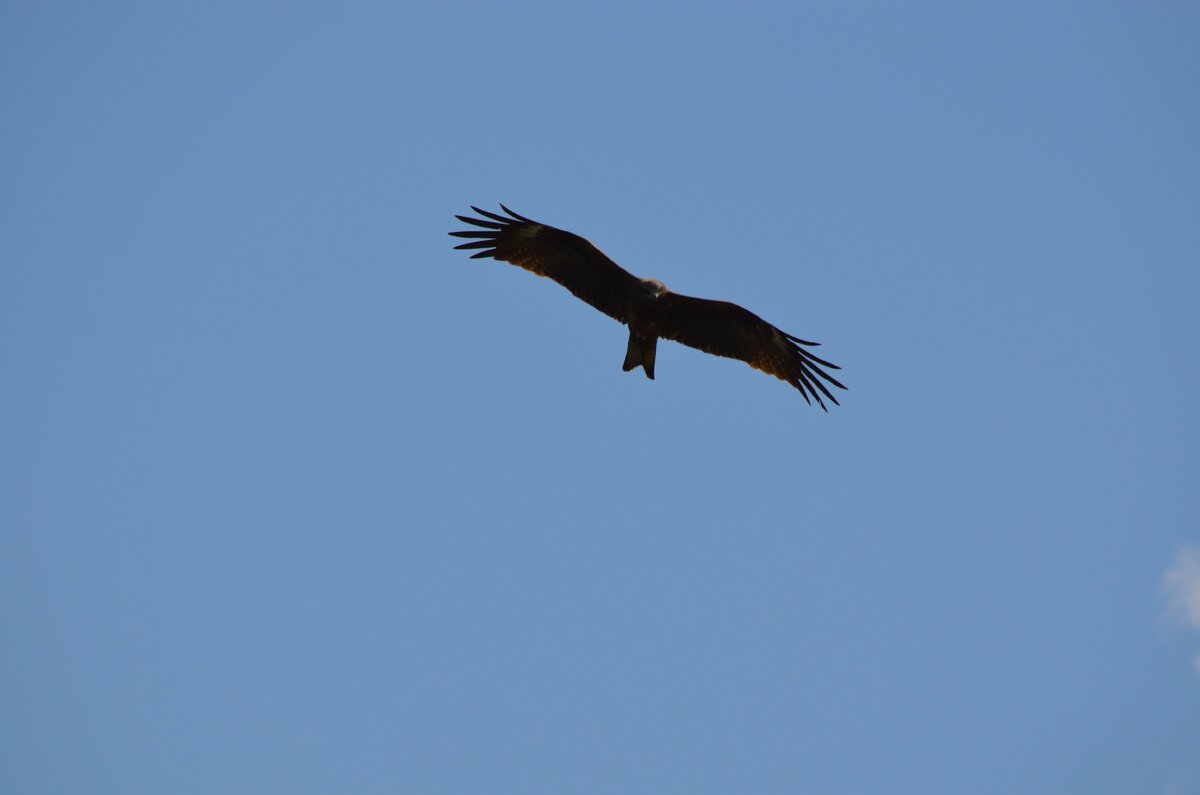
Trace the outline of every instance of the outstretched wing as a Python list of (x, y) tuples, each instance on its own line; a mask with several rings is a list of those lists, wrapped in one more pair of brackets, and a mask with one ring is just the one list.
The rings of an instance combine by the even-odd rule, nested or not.
[(825, 384), (843, 389), (847, 388), (822, 368), (841, 369), (836, 365), (815, 356), (801, 346), (815, 346), (820, 344), (803, 340), (785, 333), (742, 307), (732, 303), (702, 299), (672, 293), (668, 293), (658, 300), (664, 304), (659, 331), (661, 336), (708, 353), (741, 360), (756, 369), (786, 381), (800, 391), (807, 401), (813, 399), (827, 411), (822, 395), (834, 403), (839, 403)]
[(454, 247), (458, 249), (480, 249), (472, 258), (492, 258), (517, 265), (540, 276), (548, 277), (567, 288), (572, 294), (622, 323), (627, 322), (626, 307), (629, 290), (639, 280), (611, 260), (587, 240), (575, 234), (539, 223), (519, 215), (501, 205), (508, 217), (471, 207), (484, 219), (458, 215), (459, 220), (482, 229), (450, 232), (451, 236), (472, 240)]

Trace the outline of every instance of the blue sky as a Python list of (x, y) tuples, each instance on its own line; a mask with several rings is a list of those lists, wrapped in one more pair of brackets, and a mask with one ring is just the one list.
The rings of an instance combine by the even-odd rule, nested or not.
[[(1200, 260), (1200, 16), (1194, 4), (991, 4), (264, 4), (15, 4), (0, 7), (0, 707), (0, 790), (26, 793), (477, 792), (1200, 793), (1200, 435), (1198, 431)], [(453, 214), (502, 202), (527, 216), (583, 234), (628, 269), (686, 294), (736, 301), (793, 334), (821, 341), (851, 389), (828, 415), (746, 366), (663, 342), (655, 381), (621, 371), (626, 331), (546, 279), (452, 250)]]

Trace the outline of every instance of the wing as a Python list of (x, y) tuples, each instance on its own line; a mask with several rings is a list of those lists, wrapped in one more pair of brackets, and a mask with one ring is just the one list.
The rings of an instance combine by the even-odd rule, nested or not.
[(569, 232), (541, 224), (519, 215), (501, 205), (508, 217), (471, 207), (484, 219), (458, 215), (460, 221), (483, 229), (451, 232), (451, 236), (472, 240), (454, 247), (458, 249), (480, 249), (472, 258), (492, 258), (517, 265), (540, 276), (548, 277), (567, 288), (572, 294), (622, 323), (627, 322), (626, 312), (627, 296), (638, 279), (620, 267), (584, 238)]
[(702, 299), (667, 292), (660, 300), (664, 303), (659, 332), (661, 336), (708, 353), (741, 360), (756, 369), (786, 381), (800, 391), (809, 403), (811, 398), (827, 411), (822, 395), (837, 405), (838, 401), (825, 384), (843, 389), (847, 388), (822, 368), (841, 369), (835, 365), (815, 356), (801, 346), (815, 346), (820, 344), (803, 340), (785, 333), (742, 307), (732, 303)]

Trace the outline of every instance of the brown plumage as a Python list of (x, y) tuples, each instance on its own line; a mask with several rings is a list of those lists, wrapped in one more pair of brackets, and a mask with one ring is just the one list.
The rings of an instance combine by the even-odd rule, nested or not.
[(839, 403), (826, 385), (846, 389), (824, 369), (841, 369), (802, 348), (819, 344), (788, 335), (737, 304), (685, 296), (668, 291), (660, 281), (640, 279), (624, 270), (583, 237), (527, 219), (500, 205), (508, 217), (472, 207), (483, 219), (459, 215), (458, 219), (479, 229), (451, 232), (452, 236), (470, 239), (455, 249), (479, 249), (471, 258), (491, 258), (511, 263), (558, 282), (580, 299), (631, 328), (623, 370), (628, 371), (640, 366), (653, 380), (657, 338), (670, 339), (711, 354), (738, 359), (756, 369), (786, 381), (827, 411), (823, 398)]

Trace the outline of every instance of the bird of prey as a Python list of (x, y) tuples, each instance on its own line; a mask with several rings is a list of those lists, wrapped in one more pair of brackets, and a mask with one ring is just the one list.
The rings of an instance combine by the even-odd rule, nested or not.
[(469, 239), (455, 249), (479, 249), (471, 259), (488, 257), (515, 265), (558, 282), (578, 298), (629, 327), (630, 332), (623, 371), (642, 367), (647, 377), (653, 380), (657, 341), (661, 336), (711, 354), (740, 360), (795, 387), (811, 405), (812, 400), (827, 411), (824, 399), (839, 403), (826, 385), (847, 389), (824, 369), (841, 369), (805, 349), (819, 344), (789, 335), (744, 308), (733, 303), (691, 297), (671, 292), (657, 279), (640, 279), (624, 270), (583, 237), (526, 218), (500, 205), (506, 216), (472, 207), (481, 218), (459, 215), (455, 217), (476, 229), (450, 232), (450, 236)]

